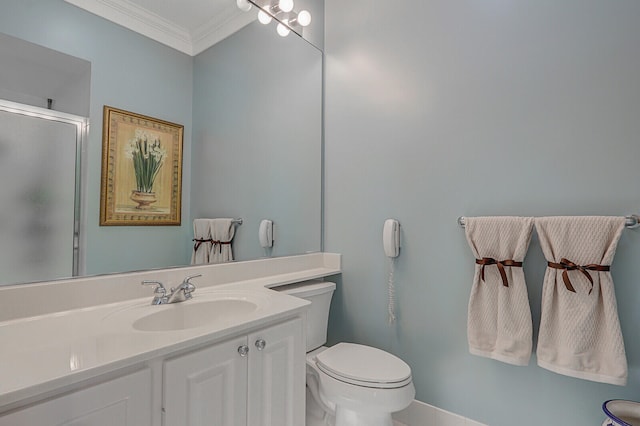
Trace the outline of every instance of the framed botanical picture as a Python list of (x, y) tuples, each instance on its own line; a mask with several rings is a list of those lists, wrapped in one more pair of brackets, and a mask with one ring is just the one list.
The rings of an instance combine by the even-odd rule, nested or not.
[(102, 163), (100, 225), (181, 225), (181, 202), (183, 126), (104, 105)]

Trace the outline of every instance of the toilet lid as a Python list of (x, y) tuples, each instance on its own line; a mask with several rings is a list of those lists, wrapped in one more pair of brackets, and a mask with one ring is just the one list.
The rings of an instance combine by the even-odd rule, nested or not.
[(409, 366), (399, 358), (382, 350), (362, 345), (350, 343), (340, 343), (316, 355), (316, 364), (321, 371), (338, 380), (361, 386), (380, 388), (395, 388), (405, 386), (411, 382), (411, 371)]

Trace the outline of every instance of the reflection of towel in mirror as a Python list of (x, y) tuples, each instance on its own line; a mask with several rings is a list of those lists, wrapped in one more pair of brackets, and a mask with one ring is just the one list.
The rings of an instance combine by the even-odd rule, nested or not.
[(233, 261), (232, 242), (235, 232), (235, 228), (232, 218), (221, 218), (217, 219), (210, 219), (209, 222), (211, 236), (213, 243), (210, 252), (209, 259), (209, 263), (221, 263)]
[(192, 265), (209, 263), (209, 258), (212, 244), (211, 241), (211, 237), (209, 219), (194, 219), (193, 223), (194, 235), (193, 241), (194, 243), (192, 254), (191, 263)]
[(532, 326), (531, 313), (522, 262), (527, 252), (533, 228), (533, 217), (470, 217), (465, 219), (465, 234), (476, 260), (475, 274), (468, 307), (468, 340), (470, 353), (490, 358), (514, 365), (528, 365), (532, 350)]
[(542, 294), (541, 319), (537, 351), (538, 365), (551, 371), (573, 377), (624, 386), (627, 378), (627, 364), (625, 350), (618, 317), (616, 299), (611, 274), (609, 270), (620, 237), (625, 224), (625, 217), (587, 217), (550, 217), (536, 218), (535, 223), (542, 250), (548, 263), (545, 275)]

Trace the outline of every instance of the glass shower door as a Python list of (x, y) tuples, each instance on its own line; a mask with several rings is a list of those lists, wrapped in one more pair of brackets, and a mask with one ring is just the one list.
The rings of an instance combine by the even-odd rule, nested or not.
[(87, 125), (84, 118), (9, 102), (0, 101), (0, 285), (67, 277), (78, 274), (79, 250), (80, 192), (79, 177), (82, 137)]

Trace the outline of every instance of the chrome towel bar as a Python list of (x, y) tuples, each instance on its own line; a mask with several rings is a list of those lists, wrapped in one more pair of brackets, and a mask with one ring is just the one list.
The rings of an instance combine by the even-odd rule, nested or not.
[[(640, 216), (638, 215), (628, 215), (630, 216), (626, 216), (626, 221), (625, 226), (630, 229), (632, 228), (636, 228), (640, 226)], [(460, 216), (457, 220), (458, 223), (460, 227), (464, 228), (465, 226), (465, 218), (464, 216)]]

